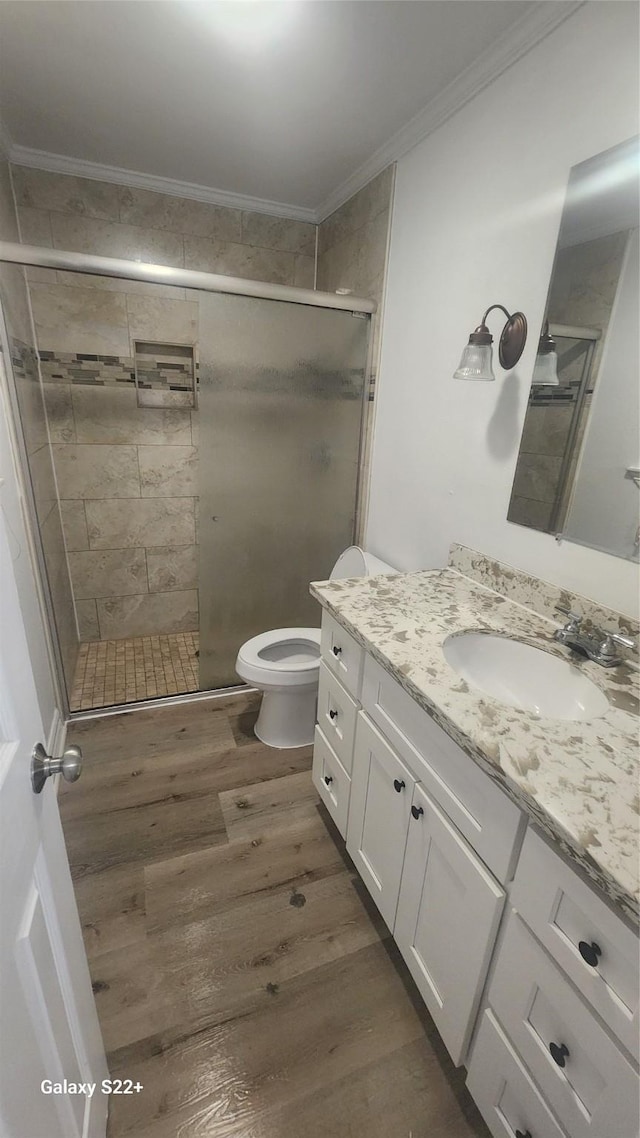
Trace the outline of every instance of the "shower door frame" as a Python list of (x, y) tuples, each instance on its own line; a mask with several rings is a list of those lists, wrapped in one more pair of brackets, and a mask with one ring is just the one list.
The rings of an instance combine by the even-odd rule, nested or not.
[[(0, 262), (25, 267), (36, 267), (179, 287), (197, 291), (232, 294), (295, 303), (311, 307), (335, 309), (370, 316), (361, 416), (354, 530), (354, 539), (358, 538), (363, 522), (363, 478), (362, 459), (367, 426), (367, 410), (373, 357), (373, 324), (378, 308), (376, 301), (367, 298), (326, 292), (129, 260), (0, 241)], [(50, 647), (53, 678), (60, 705), (59, 709), (64, 721), (76, 721), (130, 712), (145, 707), (163, 706), (220, 697), (246, 689), (247, 685), (241, 684), (230, 687), (185, 693), (76, 712), (70, 710), (55, 619), (55, 612), (42, 547), (10, 352), (7, 352), (6, 368), (12, 417), (12, 428), (29, 521), (29, 532), (35, 564), (38, 590), (41, 595), (46, 637)], [(37, 343), (28, 284), (25, 279), (31, 316), (32, 334), (37, 352)], [(3, 313), (2, 328), (8, 350), (8, 331)]]

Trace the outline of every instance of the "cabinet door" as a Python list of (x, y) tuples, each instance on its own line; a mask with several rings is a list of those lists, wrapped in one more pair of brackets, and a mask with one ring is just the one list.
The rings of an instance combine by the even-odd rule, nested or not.
[(474, 1043), (468, 1070), (467, 1086), (494, 1138), (512, 1138), (527, 1135), (531, 1138), (566, 1138), (565, 1134), (547, 1106), (517, 1053), (495, 1019), (491, 1011), (486, 1010)]
[(415, 780), (384, 739), (361, 711), (358, 715), (352, 772), (352, 781), (347, 833), (347, 849), (374, 899), (389, 929), (393, 931), (412, 796)]
[(593, 1007), (637, 1060), (640, 1056), (640, 1013), (639, 951), (637, 931), (630, 928), (615, 914), (596, 891), (579, 876), (540, 835), (530, 828), (527, 832), (510, 897), (511, 903), (541, 942)]
[(342, 837), (346, 838), (346, 831), (350, 791), (350, 778), (320, 728), (316, 726), (315, 730), (312, 772), (312, 780), (325, 806), (331, 815)]
[(556, 1116), (572, 1138), (637, 1138), (640, 1133), (640, 1089), (636, 1071), (591, 1010), (513, 910), (509, 916), (488, 995), (490, 1005)]
[(395, 928), (395, 939), (454, 1062), (458, 1065), (463, 1062), (474, 1022), (505, 898), (503, 890), (448, 819), (418, 783), (414, 791)]

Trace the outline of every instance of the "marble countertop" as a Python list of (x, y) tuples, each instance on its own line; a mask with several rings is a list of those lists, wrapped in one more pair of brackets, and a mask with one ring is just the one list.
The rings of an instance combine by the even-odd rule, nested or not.
[[(609, 669), (572, 655), (552, 638), (558, 624), (450, 568), (439, 570), (313, 583), (311, 593), (417, 702), (564, 850), (635, 924), (640, 920), (640, 886), (638, 857), (640, 688), (637, 671), (628, 663)], [(467, 685), (443, 658), (442, 645), (446, 636), (463, 631), (481, 631), (510, 636), (571, 661), (606, 693), (610, 709), (601, 718), (580, 722), (536, 717), (531, 712), (509, 707)]]

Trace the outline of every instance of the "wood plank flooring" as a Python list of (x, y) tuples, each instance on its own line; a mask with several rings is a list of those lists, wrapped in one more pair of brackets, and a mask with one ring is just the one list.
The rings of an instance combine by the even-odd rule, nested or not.
[(139, 1080), (145, 1087), (139, 1095), (111, 1098), (109, 1138), (486, 1138), (488, 1133), (464, 1087), (464, 1072), (453, 1068), (408, 973), (314, 791), (310, 780), (311, 748), (277, 751), (261, 745), (251, 733), (258, 707), (254, 694), (141, 711), (73, 724), (68, 739), (82, 746), (86, 762), (80, 782), (61, 789), (60, 806), (97, 1004), (112, 1076)]

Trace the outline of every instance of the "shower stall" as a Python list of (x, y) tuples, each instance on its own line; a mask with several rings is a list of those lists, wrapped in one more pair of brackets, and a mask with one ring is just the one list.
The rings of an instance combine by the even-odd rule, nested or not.
[[(357, 538), (363, 445), (367, 423), (372, 301), (141, 263), (0, 243), (0, 263), (29, 267), (32, 344), (6, 306), (0, 330), (30, 508), (35, 547), (59, 677), (70, 713), (235, 686), (235, 655), (245, 639), (272, 628), (316, 624), (319, 616), (308, 592), (309, 580), (326, 578), (339, 552)], [(31, 404), (42, 400), (47, 437), (30, 441)]]

